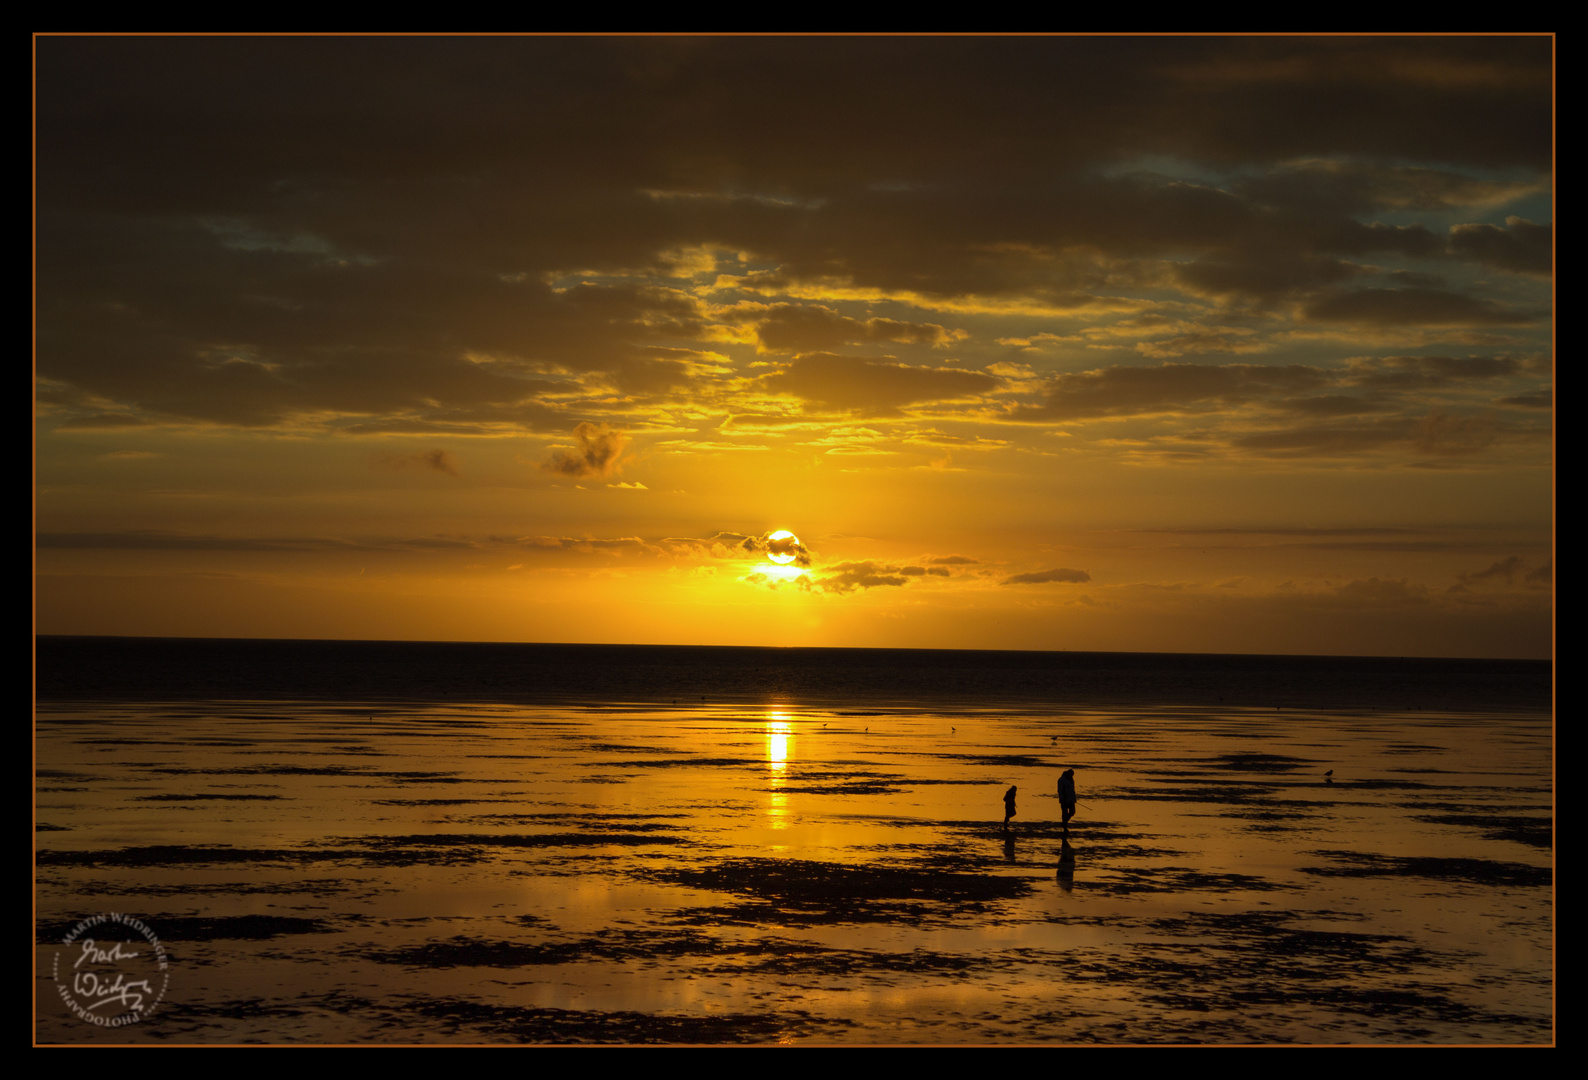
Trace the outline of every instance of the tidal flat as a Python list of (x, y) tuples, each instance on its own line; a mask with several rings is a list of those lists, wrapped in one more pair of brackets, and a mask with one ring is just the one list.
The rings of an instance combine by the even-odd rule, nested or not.
[[(1212, 1043), (1541, 1044), (1554, 1041), (1552, 721), (1546, 711), (1158, 706), (1004, 709), (713, 704), (458, 705), (271, 701), (40, 703), (36, 721), (36, 1043), (661, 1044), (963, 1045)], [(82, 919), (113, 912), (134, 916), (157, 935), (170, 964), (160, 1000), (136, 1023), (105, 1029), (70, 1013), (57, 990), (64, 940)], [(1081, 806), (1065, 831), (1055, 789), (1062, 769), (1074, 768)], [(1014, 784), (1018, 812), (1005, 832), (1003, 794)]]

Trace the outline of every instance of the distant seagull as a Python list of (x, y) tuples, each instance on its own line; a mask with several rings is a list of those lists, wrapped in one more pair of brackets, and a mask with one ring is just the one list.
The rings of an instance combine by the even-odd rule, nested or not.
[(951, 726), (951, 734), (955, 733), (957, 732), (957, 728)]

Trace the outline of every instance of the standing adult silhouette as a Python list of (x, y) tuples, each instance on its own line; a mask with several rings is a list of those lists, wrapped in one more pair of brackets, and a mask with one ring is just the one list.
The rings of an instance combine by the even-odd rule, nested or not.
[(1062, 827), (1067, 831), (1068, 820), (1075, 814), (1077, 799), (1073, 769), (1067, 769), (1061, 775), (1058, 781), (1058, 796), (1061, 804), (1062, 814)]

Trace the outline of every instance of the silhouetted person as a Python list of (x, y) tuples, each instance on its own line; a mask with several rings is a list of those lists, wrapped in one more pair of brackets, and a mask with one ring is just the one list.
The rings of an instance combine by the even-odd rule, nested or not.
[(1017, 790), (1016, 786), (1011, 786), (1004, 795), (1005, 813), (1003, 827), (1005, 831), (1009, 831), (1009, 822), (1012, 817), (1016, 815), (1016, 796)]
[(1077, 800), (1073, 769), (1066, 769), (1058, 780), (1058, 796), (1061, 804), (1062, 814), (1062, 826), (1067, 832), (1067, 823), (1075, 813)]

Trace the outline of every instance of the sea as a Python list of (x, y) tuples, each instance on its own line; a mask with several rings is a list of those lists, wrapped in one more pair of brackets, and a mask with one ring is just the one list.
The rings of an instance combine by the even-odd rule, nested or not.
[[(1554, 1041), (1554, 675), (1549, 661), (928, 650), (56, 637), (34, 639), (36, 1044), (916, 1046), (1221, 1044), (1548, 1045)], [(1080, 796), (1071, 817), (1056, 796), (1067, 769)]]

